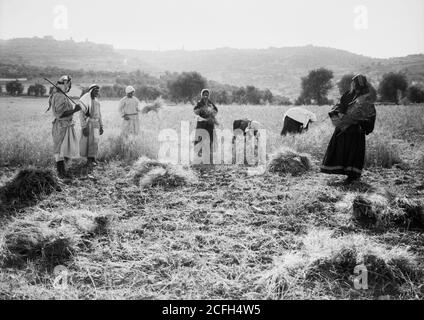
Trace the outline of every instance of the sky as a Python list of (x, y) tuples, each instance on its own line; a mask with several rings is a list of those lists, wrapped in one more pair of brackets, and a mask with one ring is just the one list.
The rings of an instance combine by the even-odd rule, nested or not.
[(383, 58), (402, 56), (424, 52), (424, 0), (208, 0), (37, 0), (0, 0), (0, 39), (4, 39), (50, 35), (57, 39), (72, 39), (76, 41), (88, 41), (110, 44), (119, 49), (166, 50), (182, 49), (189, 50), (199, 50), (225, 47), (240, 48), (261, 48), (312, 45), (337, 48), (368, 56)]

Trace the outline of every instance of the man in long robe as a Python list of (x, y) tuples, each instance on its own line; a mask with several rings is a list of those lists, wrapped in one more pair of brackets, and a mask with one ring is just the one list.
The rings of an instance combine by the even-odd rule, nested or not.
[(98, 99), (99, 91), (99, 86), (94, 84), (89, 87), (89, 91), (80, 98), (80, 102), (83, 107), (85, 112), (80, 112), (80, 120), (82, 131), (79, 147), (80, 147), (80, 156), (87, 158), (87, 166), (89, 167), (97, 165), (96, 159), (98, 154), (99, 136), (103, 134), (103, 125), (100, 107), (100, 103)]
[[(376, 115), (374, 114), (364, 119), (360, 119), (351, 124), (345, 130), (340, 127), (336, 127), (329, 144), (321, 166), (321, 172), (331, 174), (347, 175), (346, 183), (351, 183), (360, 179), (365, 161), (365, 146), (366, 141), (365, 136), (371, 133), (374, 129)], [(369, 94), (369, 86), (366, 77), (362, 75), (357, 75), (352, 79), (351, 90), (347, 92), (341, 97), (340, 101), (329, 114), (330, 117), (339, 116), (343, 117), (349, 112), (349, 108), (354, 108), (356, 104), (364, 108), (374, 108), (372, 101), (368, 100)]]
[(71, 103), (64, 93), (68, 93), (72, 85), (70, 76), (63, 76), (57, 81), (56, 85), (58, 89), (55, 88), (52, 92), (49, 98), (49, 109), (51, 109), (54, 119), (52, 128), (53, 146), (53, 151), (56, 164), (57, 173), (60, 178), (70, 178), (65, 167), (65, 160), (79, 157), (78, 142), (74, 126), (73, 114), (81, 110), (81, 106), (78, 104), (73, 107)]
[(126, 97), (122, 98), (119, 103), (119, 110), (120, 114), (123, 119), (122, 131), (122, 135), (126, 136), (133, 135), (139, 135), (140, 131), (140, 123), (139, 119), (140, 107), (140, 101), (134, 95), (135, 89), (131, 86), (126, 87)]

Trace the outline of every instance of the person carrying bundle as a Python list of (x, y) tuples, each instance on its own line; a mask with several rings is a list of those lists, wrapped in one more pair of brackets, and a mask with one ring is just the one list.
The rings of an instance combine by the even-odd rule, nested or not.
[(140, 131), (140, 123), (139, 119), (140, 107), (140, 102), (137, 97), (134, 96), (135, 89), (131, 86), (127, 86), (125, 90), (126, 94), (126, 97), (122, 98), (119, 103), (119, 111), (122, 118), (123, 118), (122, 133), (123, 136), (135, 135), (139, 135)]
[(79, 158), (78, 141), (74, 127), (73, 114), (81, 110), (81, 106), (77, 103), (74, 108), (65, 94), (70, 91), (72, 85), (70, 76), (65, 75), (58, 80), (49, 98), (49, 106), (47, 110), (48, 112), (51, 108), (54, 119), (52, 128), (53, 146), (53, 151), (56, 164), (57, 173), (60, 178), (68, 178), (70, 177), (65, 168), (65, 162), (72, 158)]
[(80, 113), (80, 120), (82, 131), (80, 142), (80, 156), (86, 158), (87, 158), (87, 167), (97, 166), (96, 158), (98, 153), (99, 137), (104, 132), (101, 112), (100, 107), (100, 103), (98, 99), (99, 91), (99, 85), (94, 84), (89, 87), (89, 91), (80, 98), (81, 105), (82, 104), (85, 111)]
[(341, 97), (340, 101), (331, 111), (329, 115), (335, 128), (335, 130), (329, 144), (321, 166), (321, 172), (329, 174), (338, 174), (347, 175), (346, 183), (350, 183), (360, 179), (365, 159), (365, 136), (373, 132), (376, 118), (376, 111), (373, 102), (370, 98), (369, 91), (369, 86), (366, 77), (362, 75), (357, 75), (352, 79), (351, 86), (351, 90), (347, 92)]
[(209, 89), (203, 89), (201, 92), (201, 100), (199, 100), (194, 108), (194, 112), (197, 117), (196, 133), (196, 138), (194, 142), (195, 146), (202, 141), (204, 137), (201, 130), (206, 130), (209, 136), (210, 150), (210, 155), (212, 160), (214, 137), (214, 128), (218, 123), (216, 117), (218, 110), (214, 103), (210, 99), (210, 93)]

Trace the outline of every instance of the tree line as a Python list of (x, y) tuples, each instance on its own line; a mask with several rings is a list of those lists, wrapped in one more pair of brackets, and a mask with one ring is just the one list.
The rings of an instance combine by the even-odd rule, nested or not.
[[(371, 81), (369, 81), (370, 91), (370, 96), (372, 100), (384, 103), (406, 104), (413, 103), (424, 103), (424, 91), (423, 87), (417, 84), (410, 85), (406, 75), (400, 72), (390, 72), (384, 74), (378, 85), (378, 89), (375, 89)], [(332, 104), (335, 102), (328, 99), (328, 93), (333, 87), (332, 78), (333, 80), (333, 71), (324, 68), (320, 68), (309, 72), (307, 76), (301, 79), (301, 84), (302, 90), (300, 95), (295, 102), (296, 105), (307, 105), (312, 104), (323, 105)], [(340, 95), (350, 90), (351, 81), (355, 74), (345, 74), (337, 84)]]
[[(125, 96), (125, 87), (130, 84), (136, 88), (135, 96), (144, 101), (152, 101), (160, 97), (166, 100), (176, 103), (194, 103), (199, 97), (199, 92), (206, 87), (212, 90), (212, 98), (217, 104), (286, 105), (308, 105), (313, 104), (322, 105), (335, 104), (327, 96), (334, 86), (333, 81), (334, 75), (332, 71), (325, 68), (311, 70), (308, 75), (301, 79), (301, 92), (298, 98), (292, 102), (289, 98), (274, 94), (268, 89), (260, 89), (251, 85), (240, 87), (219, 83), (215, 81), (208, 80), (197, 72), (188, 72), (176, 73), (166, 72), (158, 77), (150, 75), (139, 70), (131, 72), (99, 72), (78, 70), (74, 71), (57, 68), (46, 68), (19, 66), (11, 66), (0, 64), (0, 75), (8, 77), (20, 77), (27, 76), (26, 72), (32, 72), (31, 76), (49, 76), (53, 78), (60, 74), (70, 74), (76, 77), (95, 75), (109, 77), (114, 80), (114, 84), (101, 86), (100, 95), (106, 98), (120, 98)], [(422, 87), (416, 84), (410, 85), (406, 75), (402, 73), (391, 72), (383, 75), (376, 90), (370, 82), (371, 96), (373, 100), (388, 103), (424, 103), (424, 91)], [(18, 81), (11, 81), (6, 84), (6, 92), (10, 95), (23, 95), (23, 84)], [(354, 74), (345, 74), (336, 84), (340, 95), (350, 89), (350, 83)], [(36, 83), (28, 87), (27, 95), (34, 96), (45, 96), (47, 90), (42, 84)], [(81, 88), (84, 93), (85, 88)]]

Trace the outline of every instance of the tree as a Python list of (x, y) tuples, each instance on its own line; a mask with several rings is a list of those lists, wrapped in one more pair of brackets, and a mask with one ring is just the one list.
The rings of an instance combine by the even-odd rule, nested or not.
[(9, 95), (21, 95), (24, 89), (22, 83), (21, 83), (18, 81), (11, 81), (13, 82), (8, 82), (6, 85), (6, 90)]
[(343, 94), (351, 89), (351, 86), (352, 78), (356, 75), (352, 74), (347, 74), (343, 76), (337, 84), (339, 91), (340, 95), (344, 95)]
[(119, 97), (116, 94), (116, 93), (113, 86), (107, 85), (100, 87), (100, 96), (107, 98), (112, 98)]
[(260, 90), (253, 86), (246, 86), (246, 94), (245, 96), (247, 104), (258, 105), (261, 103), (261, 94)]
[(47, 91), (44, 85), (38, 84), (37, 82), (37, 84), (29, 86), (27, 93), (30, 96), (34, 95), (35, 96), (43, 96), (45, 95)]
[(423, 103), (424, 101), (424, 90), (420, 87), (415, 85), (409, 87), (406, 92), (406, 95), (409, 101), (413, 103)]
[(292, 105), (292, 101), (291, 103), (290, 98), (278, 95), (276, 95), (273, 100), (273, 104), (278, 105)]
[(121, 97), (121, 98), (125, 96), (126, 95), (125, 91), (125, 87), (123, 86), (117, 85), (119, 84), (115, 84), (113, 86), (113, 90), (116, 98), (117, 97)]
[(247, 103), (246, 96), (246, 92), (245, 88), (242, 87), (235, 90), (234, 89), (232, 93), (233, 99), (233, 103), (239, 104), (243, 104)]
[(207, 81), (206, 79), (202, 77), (199, 73), (195, 72), (183, 72), (174, 80), (168, 81), (168, 89), (172, 100), (176, 102), (190, 102), (194, 104), (193, 100), (197, 96), (199, 96), (202, 89), (206, 87)]
[(212, 100), (218, 104), (222, 104), (226, 105), (231, 103), (231, 99), (227, 91), (223, 90), (219, 90), (214, 93), (212, 97)]
[(408, 82), (406, 77), (403, 73), (399, 73), (389, 72), (391, 73), (384, 74), (382, 79), (379, 85), (378, 92), (380, 95), (382, 101), (392, 102), (399, 103), (400, 98), (403, 97), (408, 86)]
[(265, 89), (262, 94), (262, 99), (264, 103), (267, 103), (272, 104), (274, 99), (274, 97), (272, 93), (269, 89)]
[(297, 101), (297, 104), (310, 104), (314, 102), (319, 105), (324, 105), (329, 103), (329, 100), (327, 99), (327, 95), (329, 91), (332, 87), (331, 79), (333, 78), (333, 72), (329, 70), (324, 68), (314, 70), (310, 71), (307, 77), (302, 78), (302, 92)]
[(138, 88), (137, 87), (135, 94), (136, 97), (141, 101), (151, 101), (155, 100), (161, 96), (162, 94), (162, 92), (157, 87), (149, 86), (142, 86)]
[(368, 82), (369, 90), (370, 91), (369, 94), (369, 98), (373, 103), (377, 101), (377, 91), (374, 87), (370, 82)]

